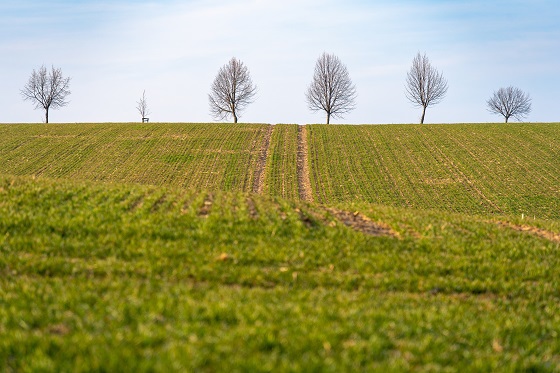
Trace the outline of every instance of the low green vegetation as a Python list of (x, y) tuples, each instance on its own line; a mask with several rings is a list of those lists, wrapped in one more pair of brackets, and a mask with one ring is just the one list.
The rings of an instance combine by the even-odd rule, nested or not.
[(126, 370), (260, 371), (453, 370), (521, 370), (552, 371), (560, 369), (560, 261), (558, 257), (560, 225), (559, 221), (535, 221), (530, 224), (552, 235), (548, 238), (511, 228), (524, 223), (510, 220), (511, 227), (486, 218), (369, 205), (355, 206), (373, 220), (390, 226), (399, 237), (373, 237), (348, 228), (323, 208), (246, 194), (192, 192), (158, 187), (132, 186), (12, 177), (0, 177), (0, 369), (6, 371), (103, 371)]
[[(268, 125), (174, 124), (69, 124), (61, 125), (0, 125), (0, 372), (167, 371), (530, 371), (549, 372), (560, 371), (560, 154), (560, 125), (308, 126), (307, 137), (315, 203), (298, 201), (297, 125), (274, 125), (265, 162), (262, 157)], [(255, 175), (264, 175), (262, 194), (249, 193), (255, 186)]]
[[(308, 131), (310, 174), (315, 202), (326, 204), (359, 201), (401, 207), (409, 207), (475, 214), (511, 214), (542, 218), (560, 218), (560, 124), (467, 124), (463, 125), (394, 125), (340, 126), (310, 125)], [(41, 125), (21, 124), (17, 125), (0, 125), (0, 174), (38, 176), (170, 186), (202, 190), (251, 191), (268, 125), (238, 124), (87, 124)], [(298, 199), (297, 162), (297, 125), (275, 125), (272, 133), (264, 175), (263, 191), (266, 195)]]
[(425, 125), (339, 126), (311, 125), (308, 131), (312, 183), (316, 201), (327, 203), (361, 201), (395, 206), (461, 212), (472, 214), (513, 214), (544, 218), (560, 218), (560, 124), (466, 124), (462, 125)]
[(272, 134), (267, 162), (267, 173), (265, 177), (266, 182), (264, 189), (264, 193), (271, 196), (295, 200), (299, 198), (298, 191), (297, 168), (297, 130), (298, 126), (294, 124), (276, 124)]
[(263, 138), (268, 125), (248, 124), (231, 125), (215, 124), (122, 124), (96, 124), (0, 125), (0, 174), (45, 176), (49, 177), (173, 186), (198, 189), (236, 191), (251, 190), (256, 165)]

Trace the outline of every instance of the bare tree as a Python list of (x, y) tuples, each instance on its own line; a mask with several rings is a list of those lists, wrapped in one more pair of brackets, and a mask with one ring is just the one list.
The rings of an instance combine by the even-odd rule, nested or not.
[(141, 116), (143, 123), (146, 119), (147, 121), (147, 116), (151, 113), (148, 109), (147, 100), (145, 94), (145, 89), (142, 96), (138, 102), (137, 100), (137, 107), (136, 107)]
[(491, 113), (503, 115), (505, 119), (505, 123), (508, 123), (509, 118), (513, 116), (516, 120), (521, 120), (531, 112), (531, 98), (521, 90), (510, 86), (506, 88), (501, 88), (493, 93), (493, 96), (487, 101), (488, 109)]
[(37, 71), (33, 70), (28, 82), (21, 91), (22, 99), (32, 101), (35, 105), (35, 109), (42, 108), (45, 110), (45, 122), (49, 123), (49, 110), (66, 106), (68, 103), (65, 98), (70, 94), (69, 86), (70, 78), (63, 78), (61, 69), (53, 66), (49, 73), (43, 64)]
[(414, 59), (410, 70), (407, 74), (406, 85), (406, 98), (416, 106), (423, 108), (420, 124), (424, 123), (425, 113), (428, 106), (434, 105), (442, 101), (447, 91), (448, 87), (447, 82), (443, 75), (439, 72), (431, 65), (427, 56), (419, 53)]
[(346, 67), (337, 56), (324, 53), (317, 59), (313, 79), (306, 93), (308, 108), (312, 111), (324, 111), (327, 115), (326, 123), (329, 124), (331, 116), (335, 118), (341, 117), (355, 108), (356, 90), (355, 86), (353, 85)]
[(220, 69), (211, 87), (211, 92), (208, 96), (209, 100), (211, 114), (218, 120), (222, 120), (232, 116), (235, 124), (237, 122), (241, 112), (248, 105), (254, 101), (254, 97), (256, 93), (256, 86), (254, 86), (248, 69), (242, 62), (233, 57), (229, 62)]

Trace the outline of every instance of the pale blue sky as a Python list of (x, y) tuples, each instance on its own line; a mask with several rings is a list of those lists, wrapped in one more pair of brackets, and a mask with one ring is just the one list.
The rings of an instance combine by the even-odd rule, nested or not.
[(257, 100), (240, 116), (242, 122), (287, 123), (315, 123), (324, 121), (323, 115), (308, 111), (304, 94), (312, 76), (316, 59), (324, 51), (335, 54), (345, 63), (357, 88), (357, 109), (333, 123), (409, 123), (418, 121), (421, 112), (404, 98), (405, 76), (416, 53), (424, 51), (449, 82), (449, 91), (443, 102), (427, 110), (426, 123), (487, 122), (503, 120), (486, 111), (485, 101), (497, 88), (514, 85), (529, 93), (533, 100), (533, 111), (526, 121), (560, 121), (560, 6), (559, 0), (509, 1), (406, 1), (252, 0), (218, 1), (214, 0), (166, 1), (121, 0), (109, 1), (68, 0), (52, 1), (2, 0), (0, 4), (1, 101), (0, 122), (41, 122), (44, 113), (23, 100), (19, 93), (33, 70), (44, 64), (62, 68), (64, 74), (72, 78), (70, 105), (50, 114), (51, 122), (88, 122), (137, 121), (136, 103), (145, 88), (152, 121), (211, 122), (207, 97), (211, 83), (220, 67), (234, 55), (247, 65), (258, 88)]

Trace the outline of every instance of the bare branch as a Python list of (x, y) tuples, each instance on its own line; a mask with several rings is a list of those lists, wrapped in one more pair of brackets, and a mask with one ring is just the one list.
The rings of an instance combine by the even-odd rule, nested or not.
[(141, 116), (142, 120), (143, 121), (150, 113), (149, 108), (148, 110), (147, 100), (145, 94), (145, 89), (142, 96), (138, 102), (137, 100), (137, 107), (136, 107)]
[(508, 123), (509, 118), (513, 116), (515, 118), (520, 121), (531, 112), (531, 99), (528, 94), (526, 94), (518, 88), (510, 86), (506, 88), (501, 88), (493, 93), (493, 95), (487, 102), (488, 109), (491, 113), (503, 115), (505, 119), (505, 123)]
[(53, 66), (49, 73), (43, 64), (37, 71), (33, 71), (27, 83), (20, 92), (24, 100), (29, 100), (35, 105), (35, 109), (43, 108), (45, 111), (45, 122), (48, 123), (48, 117), (49, 109), (57, 109), (67, 105), (66, 97), (70, 94), (69, 86), (70, 78), (63, 78), (61, 69)]
[(410, 70), (407, 75), (405, 90), (405, 94), (408, 100), (416, 106), (423, 108), (420, 124), (424, 122), (426, 107), (434, 105), (442, 101), (447, 91), (448, 87), (447, 82), (443, 75), (434, 68), (430, 63), (426, 55), (421, 55), (419, 52), (414, 59)]
[(233, 57), (229, 62), (220, 69), (212, 85), (210, 94), (208, 95), (211, 115), (218, 120), (223, 120), (232, 116), (235, 124), (240, 116), (240, 114), (250, 103), (254, 102), (254, 97), (256, 93), (256, 86), (254, 86), (247, 67), (240, 61)]
[(312, 111), (324, 111), (327, 115), (327, 124), (329, 124), (331, 116), (342, 118), (343, 115), (355, 109), (356, 89), (353, 85), (346, 67), (335, 55), (324, 53), (319, 58), (316, 63), (313, 79), (306, 93), (308, 108)]

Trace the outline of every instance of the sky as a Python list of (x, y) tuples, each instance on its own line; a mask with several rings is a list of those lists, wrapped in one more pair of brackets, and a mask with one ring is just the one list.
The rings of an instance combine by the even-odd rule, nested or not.
[(346, 66), (357, 91), (356, 110), (330, 123), (414, 123), (419, 121), (422, 109), (413, 106), (405, 97), (405, 78), (417, 52), (424, 53), (448, 81), (449, 88), (444, 101), (427, 109), (425, 123), (500, 122), (504, 119), (487, 111), (486, 101), (499, 87), (516, 86), (532, 96), (532, 111), (525, 122), (560, 122), (560, 3), (556, 0), (471, 0), (384, 0), (236, 0), (228, 1), (206, 0), (57, 0), (0, 0), (0, 103), (0, 123), (43, 122), (44, 114), (19, 94), (32, 72), (42, 65), (61, 68), (64, 76), (71, 78), (68, 106), (49, 113), (50, 122), (131, 122), (141, 120), (135, 106), (145, 90), (152, 122), (214, 122), (209, 110), (208, 93), (218, 70), (234, 56), (247, 66), (258, 91), (256, 99), (240, 116), (240, 122), (271, 123), (323, 123), (325, 114), (309, 111), (305, 99), (305, 92), (311, 81), (316, 60), (324, 52), (336, 55)]

